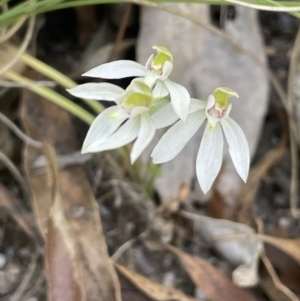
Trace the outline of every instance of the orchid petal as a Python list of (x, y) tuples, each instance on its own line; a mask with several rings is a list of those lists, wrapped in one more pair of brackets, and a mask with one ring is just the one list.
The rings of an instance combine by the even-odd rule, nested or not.
[(174, 111), (171, 103), (167, 103), (169, 104), (164, 105), (155, 111), (151, 116), (151, 118), (154, 124), (156, 129), (164, 128), (165, 127), (169, 126), (175, 122), (179, 119), (177, 114)]
[(220, 124), (218, 122), (213, 129), (208, 122), (205, 130), (197, 157), (196, 170), (198, 180), (201, 188), (204, 193), (208, 192), (217, 176), (221, 168), (222, 163), (223, 151), (223, 136)]
[(234, 165), (238, 173), (245, 183), (248, 176), (250, 161), (249, 147), (248, 146), (247, 140), (242, 130), (238, 124), (232, 119), (228, 117), (221, 120), (221, 124), (227, 141), (229, 145), (229, 152), (232, 159)]
[(151, 88), (152, 88), (160, 77), (160, 76), (155, 73), (155, 72), (148, 70), (146, 73), (145, 77), (144, 78), (144, 82)]
[(128, 77), (144, 76), (146, 74), (146, 70), (145, 67), (138, 63), (133, 61), (127, 60), (117, 60), (119, 61), (114, 61), (109, 63), (103, 64), (99, 66), (94, 68), (83, 74), (83, 76), (96, 77), (110, 79), (116, 79)]
[(209, 95), (206, 105), (206, 111), (207, 111), (212, 108), (215, 104), (216, 101), (214, 96), (212, 94), (210, 95)]
[(140, 118), (138, 115), (137, 117), (131, 118), (126, 122), (122, 125), (121, 125), (117, 131), (105, 139), (106, 140), (96, 141), (89, 145), (84, 149), (83, 149), (82, 153), (93, 152), (100, 152), (102, 151), (115, 149), (123, 146), (133, 141), (137, 136), (139, 131), (140, 125)]
[(186, 144), (196, 132), (200, 127), (205, 119), (205, 115), (204, 111), (198, 111), (189, 115), (185, 123), (181, 120), (179, 121), (166, 132), (161, 139), (154, 149), (151, 155), (155, 164), (166, 162), (171, 160), (183, 149)]
[(190, 102), (190, 96), (187, 90), (182, 86), (169, 80), (165, 80), (164, 82), (166, 86), (169, 91), (172, 105), (176, 114), (184, 121), (186, 120), (188, 114)]
[(196, 111), (200, 110), (204, 110), (206, 107), (206, 101), (199, 100), (197, 99), (192, 98), (190, 99), (189, 114), (190, 114)]
[(132, 109), (130, 114), (132, 118), (133, 117), (139, 115), (140, 115), (149, 111), (149, 108), (147, 107), (141, 106), (137, 106)]
[(166, 87), (163, 82), (159, 80), (155, 85), (152, 91), (153, 98), (156, 99), (160, 99), (166, 97), (169, 93), (168, 89)]
[(102, 142), (113, 133), (117, 130), (117, 129), (124, 121), (129, 116), (122, 116), (119, 118), (119, 106), (113, 106), (106, 109), (100, 114), (96, 117), (91, 126), (83, 143), (82, 152), (88, 152), (89, 147), (96, 142)]
[(151, 54), (147, 61), (145, 65), (145, 69), (149, 69), (147, 68), (151, 67), (151, 64), (153, 60), (154, 56), (155, 55)]
[(132, 164), (133, 164), (145, 149), (151, 141), (153, 139), (155, 132), (155, 128), (153, 123), (148, 113), (144, 114), (143, 114), (139, 117), (141, 118), (140, 125), (140, 129), (139, 131), (137, 140), (134, 142), (132, 150), (130, 155), (131, 163)]
[(90, 99), (109, 101), (113, 101), (119, 97), (124, 91), (123, 89), (115, 85), (108, 83), (84, 83), (86, 84), (79, 85), (73, 88), (67, 90), (69, 93), (76, 97)]
[(162, 75), (158, 78), (161, 80), (166, 80), (169, 76), (173, 69), (173, 66), (172, 62), (168, 61), (167, 60), (164, 64), (162, 72)]

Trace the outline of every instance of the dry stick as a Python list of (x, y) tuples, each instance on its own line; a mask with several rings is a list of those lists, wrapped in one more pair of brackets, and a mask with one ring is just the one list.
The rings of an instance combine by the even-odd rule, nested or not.
[(19, 301), (24, 300), (23, 297), (26, 290), (34, 274), (37, 264), (40, 253), (41, 253), (40, 250), (37, 250), (35, 254), (32, 255), (31, 261), (27, 270), (26, 273), (17, 289), (13, 295), (12, 298), (9, 299), (9, 301)]
[(263, 262), (276, 288), (291, 299), (293, 301), (299, 301), (298, 297), (287, 287), (283, 284), (282, 283), (277, 274), (266, 254), (264, 244), (267, 241), (263, 238), (267, 237), (264, 233), (264, 225), (261, 219), (257, 218), (255, 221), (256, 221), (257, 227), (257, 238), (260, 239), (263, 245), (263, 248), (261, 252), (261, 259)]
[(111, 257), (111, 259), (115, 262), (119, 261), (118, 260), (124, 252), (125, 252), (130, 248), (131, 248), (134, 242), (136, 242), (137, 238), (133, 238), (129, 240), (122, 244), (114, 253)]
[(41, 290), (41, 288), (45, 281), (45, 277), (42, 269), (40, 272), (40, 274), (35, 282), (28, 291), (27, 290), (25, 295), (23, 295), (23, 300), (31, 300), (30, 298), (36, 295), (37, 292)]
[(0, 153), (0, 160), (6, 167), (14, 177), (21, 187), (21, 188), (23, 192), (24, 196), (28, 197), (29, 195), (29, 193), (26, 182), (16, 166), (14, 164), (1, 150)]
[[(284, 89), (276, 77), (270, 69), (262, 62), (259, 59), (253, 52), (247, 49), (240, 45), (240, 43), (233, 38), (229, 36), (226, 32), (215, 27), (207, 23), (202, 21), (198, 18), (191, 16), (188, 14), (173, 8), (173, 7), (160, 4), (145, 0), (129, 0), (129, 2), (141, 5), (152, 7), (163, 10), (183, 18), (187, 19), (196, 24), (221, 37), (227, 40), (231, 43), (241, 52), (245, 54), (250, 57), (253, 61), (265, 71), (273, 85), (281, 100), (289, 116), (292, 115), (292, 111), (290, 111), (287, 105), (287, 97), (286, 93)], [(297, 137), (297, 129), (294, 123), (292, 125), (292, 130), (297, 138), (298, 145), (300, 145), (300, 137)]]
[(37, 148), (41, 148), (43, 145), (42, 143), (31, 138), (24, 133), (8, 118), (2, 113), (0, 111), (0, 121), (2, 122), (12, 131), (24, 142), (28, 144), (33, 147)]
[[(291, 166), (292, 172), (291, 172), (290, 195), (290, 208), (292, 216), (296, 218), (300, 217), (300, 211), (297, 206), (298, 200), (298, 177), (299, 167), (298, 148), (297, 144), (295, 140), (295, 133), (291, 132), (290, 138), (291, 142)], [(295, 102), (295, 96), (293, 90), (293, 86), (297, 72), (300, 61), (300, 28), (299, 28), (297, 36), (294, 43), (294, 47), (292, 51), (291, 56), (289, 68), (288, 83), (288, 101), (287, 103), (290, 111), (294, 110), (293, 109), (293, 105)], [(291, 128), (291, 121), (294, 119), (293, 116), (290, 116), (289, 121), (289, 125)]]
[(116, 39), (108, 60), (109, 62), (113, 60), (115, 57), (117, 53), (121, 43), (124, 37), (127, 27), (131, 13), (132, 8), (132, 4), (131, 3), (127, 3), (129, 4), (126, 4), (125, 11), (120, 25)]
[(0, 69), (0, 75), (1, 75), (15, 65), (22, 55), (26, 50), (29, 44), (34, 30), (35, 20), (35, 16), (31, 16), (33, 17), (30, 17), (28, 26), (27, 31), (25, 35), (24, 39), (21, 45), (15, 55), (11, 60), (11, 61), (6, 64), (5, 66)]

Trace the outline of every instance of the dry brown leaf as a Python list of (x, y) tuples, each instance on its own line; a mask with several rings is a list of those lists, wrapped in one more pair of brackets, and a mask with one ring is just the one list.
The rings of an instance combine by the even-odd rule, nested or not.
[[(266, 283), (269, 287), (267, 287), (266, 293), (268, 294), (269, 293), (273, 299), (275, 301), (284, 301), (288, 300), (295, 301), (300, 301), (297, 297), (289, 288), (284, 285), (283, 285), (278, 276), (270, 261), (266, 255), (265, 252), (262, 252), (261, 257), (265, 267), (267, 270), (269, 274), (272, 279), (272, 282), (268, 281), (268, 284), (264, 280), (262, 283), (262, 287), (266, 286)], [(272, 294), (272, 290), (273, 290), (274, 292), (274, 286), (279, 291), (276, 295), (276, 292)], [(271, 285), (271, 292), (267, 289), (270, 288)]]
[[(49, 295), (51, 301), (72, 300), (112, 300), (120, 301), (120, 293), (118, 279), (108, 254), (99, 214), (99, 210), (83, 167), (79, 165), (66, 167), (58, 171), (50, 163), (50, 173), (39, 173), (35, 170), (30, 169), (31, 163), (39, 156), (44, 155), (43, 150), (26, 146), (24, 156), (25, 169), (32, 193), (36, 217), (42, 234), (46, 242), (46, 254), (47, 276), (49, 283)], [(28, 91), (24, 91), (21, 108), (21, 118), (27, 134), (36, 140), (45, 141), (53, 146), (58, 154), (67, 154), (77, 150), (76, 136), (69, 116), (64, 110)]]
[(278, 277), (283, 284), (295, 293), (300, 293), (300, 264), (296, 261), (290, 256), (286, 253), (270, 244), (265, 244), (265, 253), (267, 257), (272, 265), (278, 276)]
[(129, 270), (125, 267), (115, 263), (115, 267), (116, 267), (118, 272), (133, 284), (137, 288), (152, 300), (159, 301), (196, 301), (196, 299), (190, 297), (175, 289), (171, 287), (167, 287), (153, 282), (141, 275)]
[(64, 238), (60, 228), (55, 223), (52, 219), (49, 222), (48, 232), (46, 237), (45, 246), (45, 261), (48, 286), (48, 300), (51, 301), (59, 300), (70, 301), (75, 301), (86, 300), (84, 297), (84, 290), (79, 278), (76, 274), (78, 267), (75, 267), (73, 261), (75, 260), (72, 257), (76, 251), (71, 252), (67, 243)]
[(49, 219), (47, 233), (45, 239), (45, 257), (46, 273), (48, 284), (48, 300), (53, 301), (57, 300), (76, 301), (85, 300), (83, 285), (80, 282), (76, 265), (81, 263), (77, 255), (78, 251), (76, 245), (72, 239), (70, 239), (70, 230), (62, 211), (61, 204), (62, 201), (59, 193), (58, 172), (55, 151), (51, 145), (46, 143), (44, 147), (49, 169), (49, 181), (51, 189), (51, 199), (53, 200), (53, 204)]
[(260, 235), (260, 238), (265, 242), (277, 248), (288, 255), (300, 264), (300, 239), (288, 239), (275, 237), (264, 235)]
[(180, 261), (185, 269), (192, 279), (196, 286), (198, 286), (210, 301), (234, 301), (238, 300), (249, 301), (255, 301), (256, 299), (249, 294), (249, 293), (233, 284), (231, 280), (220, 271), (204, 260), (198, 257), (192, 256), (187, 254), (175, 247), (169, 245), (168, 247), (173, 253), (177, 255)]

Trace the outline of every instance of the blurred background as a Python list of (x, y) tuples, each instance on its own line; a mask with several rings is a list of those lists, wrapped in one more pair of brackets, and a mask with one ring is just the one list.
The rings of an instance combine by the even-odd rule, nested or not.
[[(110, 0), (0, 0), (0, 300), (21, 301), (134, 300), (185, 301), (298, 301), (300, 294), (299, 152), (300, 140), (300, 1), (248, 0), (154, 1), (146, 0), (118, 1)], [(211, 191), (205, 195), (201, 192), (196, 176), (195, 164), (203, 127), (175, 159), (159, 166), (152, 164), (148, 156), (164, 131), (158, 131), (153, 143), (138, 162), (130, 166), (129, 154), (131, 146), (96, 154), (79, 154), (82, 144), (92, 120), (111, 103), (74, 98), (65, 90), (82, 83), (105, 81), (80, 76), (92, 68), (111, 61), (123, 59), (135, 60), (144, 65), (151, 54), (153, 45), (166, 46), (174, 56), (174, 68), (170, 78), (186, 87), (192, 97), (204, 100), (218, 87), (226, 86), (238, 92), (240, 98), (233, 100), (232, 116), (244, 131), (250, 147), (251, 167), (247, 184), (241, 181), (233, 166), (226, 146), (221, 171)], [(109, 81), (125, 88), (133, 78)]]

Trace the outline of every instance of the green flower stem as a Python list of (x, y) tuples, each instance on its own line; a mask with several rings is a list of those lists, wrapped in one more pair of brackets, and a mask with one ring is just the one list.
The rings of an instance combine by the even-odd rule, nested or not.
[[(34, 69), (40, 73), (51, 79), (67, 89), (75, 87), (78, 84), (71, 80), (71, 79), (55, 69), (44, 63), (35, 58), (28, 54), (24, 53), (21, 58), (22, 61), (28, 66)], [(83, 99), (84, 102), (90, 107), (98, 114), (102, 112), (105, 108), (98, 102), (93, 100), (89, 100)]]
[[(45, 11), (49, 9), (59, 9), (78, 6), (96, 4), (115, 3), (126, 2), (130, 2), (134, 3), (139, 4), (139, 1), (111, 0), (73, 0), (69, 1), (64, 1), (55, 5), (55, 8), (50, 6), (48, 7), (42, 7), (34, 13), (40, 13)], [(224, 0), (151, 0), (151, 2), (158, 3), (165, 3), (169, 2), (180, 3), (196, 3), (216, 5), (228, 5), (228, 2)], [(270, 7), (278, 6), (279, 7), (283, 7), (299, 6), (299, 2), (292, 2), (295, 4), (291, 6), (290, 2), (280, 2), (270, 1), (269, 4)], [(261, 5), (265, 5), (265, 0), (252, 0), (245, 3)], [(143, 4), (141, 1), (141, 5)]]
[[(12, 24), (22, 17), (58, 9), (83, 5), (100, 4), (129, 2), (138, 3), (138, 1), (114, 0), (47, 0), (41, 0), (34, 3), (30, 0), (28, 0), (12, 7), (6, 12), (0, 15), (0, 28), (7, 26)], [(262, 0), (250, 0), (244, 3), (251, 4), (262, 5), (268, 3), (270, 8), (276, 6), (284, 8), (284, 7), (288, 7), (299, 6), (299, 1), (284, 1)], [(158, 3), (171, 2), (192, 3), (196, 3), (224, 5), (229, 5), (225, 0), (152, 0), (152, 2)], [(291, 13), (294, 15), (298, 16), (298, 13)], [(5, 0), (0, 1), (5, 3), (7, 1)]]
[(3, 74), (7, 79), (15, 81), (19, 83), (28, 85), (28, 89), (43, 97), (61, 107), (90, 125), (94, 121), (94, 116), (89, 113), (79, 106), (75, 104), (70, 100), (54, 91), (46, 87), (35, 85), (33, 81), (27, 78), (22, 76), (15, 72), (10, 70)]
[[(282, 7), (283, 6), (279, 3), (275, 1), (271, 0), (262, 0), (263, 4), (267, 5), (268, 4), (272, 6)], [(298, 18), (300, 18), (300, 12), (290, 12), (290, 14)], [(298, 5), (299, 7), (299, 2)]]

